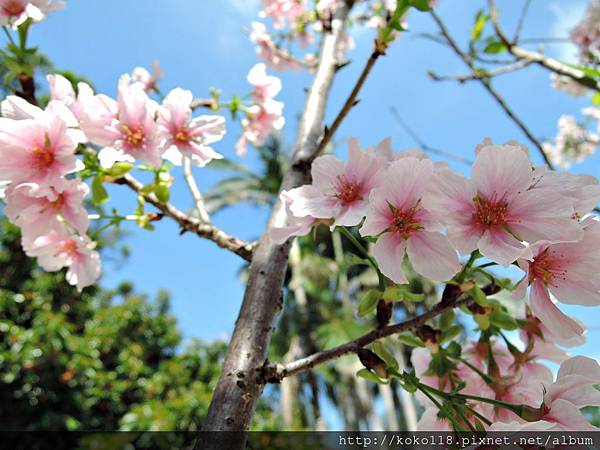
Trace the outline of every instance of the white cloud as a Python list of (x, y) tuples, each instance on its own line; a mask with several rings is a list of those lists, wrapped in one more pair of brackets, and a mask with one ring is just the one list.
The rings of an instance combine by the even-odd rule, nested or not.
[[(571, 0), (568, 2), (562, 2), (556, 1), (552, 2), (547, 6), (554, 16), (549, 32), (551, 37), (568, 37), (572, 28), (581, 20), (585, 12), (587, 4), (587, 0)], [(553, 52), (555, 57), (561, 60), (571, 62), (575, 62), (577, 58), (577, 50), (575, 46), (570, 44), (556, 46)]]

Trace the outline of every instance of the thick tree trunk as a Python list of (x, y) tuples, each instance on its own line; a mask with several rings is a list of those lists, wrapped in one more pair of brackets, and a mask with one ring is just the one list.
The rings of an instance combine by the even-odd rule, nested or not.
[[(279, 200), (273, 208), (271, 217), (250, 264), (248, 281), (243, 301), (224, 363), (208, 412), (202, 427), (203, 431), (243, 431), (249, 428), (259, 398), (264, 387), (261, 370), (265, 362), (275, 319), (282, 307), (282, 290), (290, 244), (278, 245), (271, 241), (269, 234), (283, 208)], [(310, 180), (310, 166), (323, 132), (323, 119), (328, 96), (337, 67), (336, 53), (344, 32), (344, 26), (350, 7), (338, 8), (330, 30), (324, 33), (318, 67), (311, 87), (308, 93), (292, 157), (291, 166), (283, 180), (282, 189), (291, 189)], [(202, 433), (200, 437), (202, 449), (242, 449), (246, 440), (243, 433), (230, 434), (224, 433)]]

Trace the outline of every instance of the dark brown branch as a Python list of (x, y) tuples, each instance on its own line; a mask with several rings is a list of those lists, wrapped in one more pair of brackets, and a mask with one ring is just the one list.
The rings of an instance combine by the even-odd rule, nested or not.
[(423, 325), (429, 320), (448, 310), (472, 303), (472, 297), (460, 297), (460, 292), (455, 291), (445, 298), (429, 310), (411, 319), (402, 322), (376, 329), (352, 341), (327, 350), (320, 351), (311, 355), (286, 364), (274, 364), (265, 366), (264, 371), (265, 381), (273, 383), (279, 383), (285, 377), (294, 375), (347, 354), (356, 352), (360, 349), (378, 340), (388, 336), (406, 331), (415, 329)]
[[(477, 79), (504, 111), (511, 120), (518, 126), (528, 139), (538, 150), (548, 167), (553, 169), (553, 165), (545, 151), (540, 141), (536, 138), (525, 124), (513, 111), (508, 105), (501, 95), (493, 88), (489, 79), (481, 78), (483, 79)], [(478, 72), (471, 57), (461, 50), (456, 42), (449, 33), (444, 24), (436, 13), (432, 10), (430, 14), (439, 27), (440, 31), (454, 52), (459, 56), (472, 72)]]
[(247, 261), (251, 261), (256, 244), (247, 242), (228, 234), (214, 225), (203, 222), (195, 218), (189, 216), (169, 203), (161, 203), (154, 193), (143, 193), (143, 184), (130, 175), (126, 175), (114, 181), (117, 184), (125, 185), (143, 197), (146, 201), (154, 206), (158, 209), (166, 216), (168, 216), (177, 222), (182, 230), (194, 233), (201, 237), (212, 241), (220, 247), (231, 251)]

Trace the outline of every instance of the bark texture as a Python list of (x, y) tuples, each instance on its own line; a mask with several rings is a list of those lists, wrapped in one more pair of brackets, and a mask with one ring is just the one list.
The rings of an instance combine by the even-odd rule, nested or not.
[[(256, 405), (264, 387), (263, 367), (266, 361), (268, 348), (272, 333), (274, 322), (282, 307), (282, 290), (287, 264), (289, 244), (278, 245), (271, 241), (269, 234), (283, 208), (279, 200), (275, 205), (266, 229), (253, 255), (243, 301), (220, 376), (203, 427), (203, 431), (243, 431), (249, 428)], [(345, 23), (352, 2), (348, 2), (346, 6), (338, 9), (331, 23), (331, 27), (323, 36), (318, 67), (311, 87), (308, 93), (296, 140), (290, 168), (283, 179), (282, 189), (290, 189), (310, 181), (310, 166), (323, 134), (323, 120), (328, 96), (338, 64), (336, 55), (339, 43), (343, 36)], [(202, 449), (242, 449), (246, 443), (243, 433), (201, 433), (200, 440)]]

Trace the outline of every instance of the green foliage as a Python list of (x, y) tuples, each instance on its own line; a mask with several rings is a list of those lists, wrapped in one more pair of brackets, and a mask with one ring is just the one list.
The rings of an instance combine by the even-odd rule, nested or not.
[[(205, 343), (194, 341), (181, 350), (181, 337), (174, 318), (169, 312), (169, 299), (167, 293), (159, 292), (153, 301), (135, 292), (131, 284), (123, 283), (113, 291), (91, 286), (80, 293), (64, 281), (64, 272), (47, 273), (36, 267), (35, 262), (21, 251), (18, 229), (2, 219), (0, 223), (0, 349), (0, 403), (11, 408), (0, 408), (0, 429), (37, 430), (167, 430), (190, 431), (198, 428), (207, 410), (225, 352), (225, 344), (221, 342)], [(260, 429), (277, 426), (276, 418), (262, 404), (259, 408), (255, 426)]]

